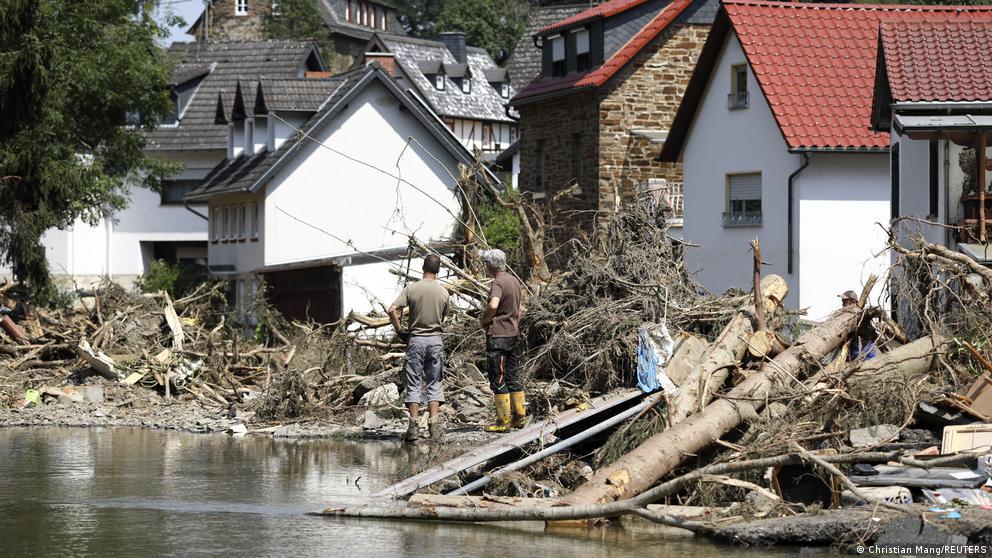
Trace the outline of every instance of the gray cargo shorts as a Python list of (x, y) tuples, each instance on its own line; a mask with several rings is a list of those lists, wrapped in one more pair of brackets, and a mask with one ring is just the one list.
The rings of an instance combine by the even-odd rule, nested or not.
[[(443, 342), (441, 336), (411, 336), (408, 341), (404, 373), (404, 377), (406, 389), (405, 403), (423, 403), (433, 401), (444, 402), (442, 385), (443, 375)], [(426, 390), (422, 388), (426, 383)]]

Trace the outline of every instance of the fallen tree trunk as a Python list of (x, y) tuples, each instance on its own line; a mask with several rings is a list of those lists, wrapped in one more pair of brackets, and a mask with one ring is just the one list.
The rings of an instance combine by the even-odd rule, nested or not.
[[(469, 508), (439, 506), (421, 507), (410, 507), (404, 504), (392, 504), (393, 500), (373, 499), (367, 504), (330, 507), (309, 515), (377, 518), (476, 522), (523, 521), (531, 520), (564, 521), (600, 518), (637, 513), (646, 506), (673, 494), (708, 475), (727, 474), (791, 465), (798, 465), (804, 463), (804, 455), (797, 453), (791, 453), (767, 458), (710, 465), (670, 480), (630, 499), (603, 504), (587, 505), (567, 505), (561, 501), (553, 501), (547, 507), (537, 507)], [(827, 455), (821, 456), (823, 462), (834, 463), (884, 462), (900, 458), (901, 451)]]
[(802, 335), (797, 343), (765, 365), (762, 369), (733, 389), (724, 397), (713, 402), (702, 411), (652, 437), (614, 463), (597, 471), (595, 475), (565, 500), (572, 504), (599, 504), (629, 498), (643, 492), (679, 465), (686, 456), (694, 455), (714, 442), (731, 430), (752, 417), (764, 406), (766, 398), (776, 386), (802, 377), (806, 371), (820, 363), (824, 357), (850, 337), (862, 318), (863, 310), (853, 306), (838, 311), (823, 323)]
[(895, 380), (909, 381), (929, 372), (932, 368), (937, 355), (945, 351), (947, 347), (947, 343), (945, 339), (935, 336), (927, 336), (897, 348), (878, 357), (861, 363), (849, 373), (849, 380), (851, 384), (856, 386), (873, 384)]
[[(748, 349), (748, 340), (755, 331), (755, 306), (752, 301), (742, 306), (735, 317), (731, 320), (711, 346), (701, 364), (681, 383), (679, 391), (673, 399), (669, 413), (673, 424), (677, 424), (709, 403), (713, 396), (724, 384), (731, 368), (741, 361)], [(784, 279), (777, 275), (769, 275), (760, 281), (760, 290), (763, 294), (764, 306), (763, 310), (769, 315), (788, 293), (788, 285)]]

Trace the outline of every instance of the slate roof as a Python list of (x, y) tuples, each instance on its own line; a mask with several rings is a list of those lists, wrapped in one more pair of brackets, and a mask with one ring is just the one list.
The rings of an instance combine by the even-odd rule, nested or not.
[(222, 163), (213, 169), (200, 186), (188, 194), (185, 199), (191, 202), (204, 201), (220, 195), (257, 190), (268, 180), (283, 161), (287, 161), (294, 153), (297, 147), (307, 140), (303, 137), (331, 118), (346, 106), (349, 98), (363, 89), (364, 85), (376, 79), (391, 91), (442, 145), (447, 146), (451, 153), (462, 163), (471, 164), (473, 157), (435, 116), (405, 94), (387, 74), (377, 65), (361, 66), (331, 78), (319, 80), (332, 92), (323, 101), (320, 108), (300, 127), (301, 133), (293, 134), (275, 151), (263, 150), (249, 157), (243, 156)]
[[(454, 83), (448, 82), (443, 90), (437, 90), (424, 74), (423, 68), (436, 68), (439, 61), (443, 68), (457, 67), (458, 61), (443, 43), (417, 38), (386, 35), (377, 35), (374, 40), (378, 40), (388, 52), (393, 54), (396, 62), (420, 95), (439, 116), (501, 122), (514, 122), (506, 113), (504, 107), (508, 99), (501, 97), (499, 93), (486, 79), (487, 72), (499, 67), (483, 48), (466, 47), (468, 70), (471, 76), (471, 93), (465, 94)], [(514, 93), (511, 86), (510, 97)]]
[[(515, 105), (554, 93), (570, 90), (577, 90), (602, 86), (672, 23), (680, 19), (695, 4), (697, 8), (705, 4), (705, 0), (674, 0), (661, 9), (656, 15), (600, 66), (596, 67), (585, 73), (572, 73), (556, 78), (534, 80), (520, 91), (510, 102)], [(544, 29), (540, 32), (568, 27), (595, 17), (609, 17), (643, 4), (643, 0), (615, 0), (590, 9), (564, 21)]]
[(507, 70), (516, 84), (523, 85), (528, 84), (541, 73), (542, 55), (540, 48), (535, 47), (533, 38), (541, 29), (570, 17), (588, 8), (588, 3), (554, 6), (532, 7), (529, 12), (525, 29), (507, 62)]
[[(267, 173), (300, 139), (299, 134), (294, 134), (275, 151), (263, 150), (249, 157), (243, 156), (223, 162), (211, 171), (200, 186), (187, 195), (187, 200), (201, 200), (221, 194), (247, 191)], [(316, 80), (337, 93), (324, 97), (324, 110), (313, 115), (300, 129), (308, 133), (325, 113), (334, 109), (337, 102), (351, 91), (355, 85), (368, 75), (370, 70), (366, 68), (359, 68), (331, 78)], [(225, 127), (225, 149), (227, 140)], [(263, 79), (262, 87), (267, 86)], [(274, 85), (271, 80), (268, 85)], [(282, 82), (287, 80), (276, 80)]]
[(873, 95), (881, 21), (957, 17), (966, 12), (988, 12), (989, 7), (920, 5), (825, 4), (752, 0), (725, 0), (708, 38), (662, 151), (661, 160), (677, 160), (728, 33), (735, 32), (741, 43), (748, 61), (790, 151), (841, 150), (886, 151), (891, 138), (886, 130), (874, 131), (871, 126)]
[(880, 35), (885, 71), (893, 102), (925, 101), (936, 102), (992, 101), (992, 11), (963, 11), (937, 17), (930, 14), (915, 21), (886, 18), (880, 23)]
[(244, 81), (257, 80), (259, 76), (276, 77), (296, 77), (312, 52), (316, 52), (311, 41), (274, 40), (270, 41), (254, 41), (195, 43), (172, 43), (169, 53), (178, 59), (173, 78), (174, 83), (201, 71), (204, 65), (213, 67), (200, 84), (177, 126), (160, 126), (148, 134), (147, 150), (225, 150), (227, 142), (227, 127), (215, 123), (218, 97), (223, 98), (227, 112), (232, 109), (235, 89), (239, 79)]
[(317, 111), (334, 91), (343, 85), (344, 81), (337, 77), (319, 79), (311, 78), (275, 79), (263, 78), (259, 80), (257, 95), (252, 94), (250, 98), (254, 100), (254, 113), (263, 114), (270, 110), (299, 111)]

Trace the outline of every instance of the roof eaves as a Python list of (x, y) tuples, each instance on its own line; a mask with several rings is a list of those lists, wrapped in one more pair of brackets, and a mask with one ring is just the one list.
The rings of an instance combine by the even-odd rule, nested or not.
[(696, 115), (704, 97), (717, 62), (724, 48), (730, 32), (730, 20), (722, 4), (718, 11), (678, 108), (658, 159), (664, 162), (675, 162), (679, 160)]

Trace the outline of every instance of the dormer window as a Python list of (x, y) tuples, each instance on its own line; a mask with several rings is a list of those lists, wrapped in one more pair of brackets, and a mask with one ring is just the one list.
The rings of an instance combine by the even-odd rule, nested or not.
[(552, 54), (552, 77), (558, 77), (566, 75), (567, 71), (565, 52), (565, 40), (563, 36), (559, 35), (550, 38)]
[(254, 136), (255, 124), (253, 119), (247, 119), (245, 122), (245, 152), (246, 156), (250, 156), (254, 155)]
[(235, 16), (244, 16), (248, 15), (248, 0), (235, 0)]
[(471, 94), (471, 80), (467, 75), (461, 79), (460, 87), (462, 92), (466, 94)]
[(505, 99), (509, 98), (509, 88), (508, 84), (504, 83), (500, 83), (497, 88), (501, 97)]
[(432, 78), (434, 85), (437, 90), (445, 90), (445, 80), (444, 75), (440, 74), (435, 74)]
[(581, 72), (589, 70), (591, 66), (590, 43), (590, 37), (588, 29), (581, 29), (574, 33), (576, 48), (576, 71)]

